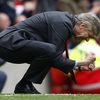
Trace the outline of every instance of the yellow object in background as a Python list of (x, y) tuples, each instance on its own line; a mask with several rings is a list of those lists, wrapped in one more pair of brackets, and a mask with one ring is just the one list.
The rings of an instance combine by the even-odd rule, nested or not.
[(69, 50), (69, 56), (71, 59), (79, 61), (84, 59), (88, 53), (92, 52), (96, 54), (96, 61), (95, 62), (96, 68), (100, 67), (100, 47), (96, 42), (94, 39), (89, 40), (87, 43), (85, 40), (83, 41), (77, 46), (73, 49), (71, 50)]

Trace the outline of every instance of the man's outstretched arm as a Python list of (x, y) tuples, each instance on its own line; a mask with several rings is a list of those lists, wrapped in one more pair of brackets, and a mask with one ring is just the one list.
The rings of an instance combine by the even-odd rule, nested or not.
[[(89, 70), (91, 69), (89, 68), (91, 64), (93, 64), (96, 58), (94, 57), (96, 56), (91, 56), (91, 57), (82, 61), (80, 61), (78, 62), (74, 60), (68, 59), (66, 59), (62, 56), (60, 56), (54, 59), (54, 67), (58, 68), (59, 69), (65, 73), (66, 73), (74, 69), (78, 69), (80, 67), (87, 67), (88, 71)], [(77, 62), (77, 65), (76, 63)], [(76, 65), (75, 66), (75, 64), (76, 64)]]

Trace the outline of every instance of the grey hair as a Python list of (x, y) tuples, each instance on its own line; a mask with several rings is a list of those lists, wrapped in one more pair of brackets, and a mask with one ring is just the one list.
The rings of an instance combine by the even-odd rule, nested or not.
[(78, 20), (84, 23), (85, 23), (87, 30), (88, 30), (93, 33), (97, 36), (99, 35), (100, 31), (100, 20), (95, 14), (91, 13), (84, 13), (77, 15)]

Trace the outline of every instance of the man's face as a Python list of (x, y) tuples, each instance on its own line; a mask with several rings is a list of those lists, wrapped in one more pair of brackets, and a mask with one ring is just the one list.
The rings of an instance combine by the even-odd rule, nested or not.
[(75, 32), (75, 36), (77, 39), (89, 41), (89, 39), (94, 37), (94, 34), (88, 30), (87, 30), (85, 25), (82, 23), (80, 25), (76, 25)]
[(85, 31), (86, 32), (82, 32), (77, 35), (76, 34), (76, 38), (83, 40), (86, 40), (88, 42), (91, 37), (90, 38), (90, 33)]

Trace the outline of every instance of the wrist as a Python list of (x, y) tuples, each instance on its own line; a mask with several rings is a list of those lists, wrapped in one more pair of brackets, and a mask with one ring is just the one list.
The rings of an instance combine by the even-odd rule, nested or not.
[(86, 61), (81, 61), (77, 63), (77, 65), (78, 67), (88, 65), (88, 62)]

